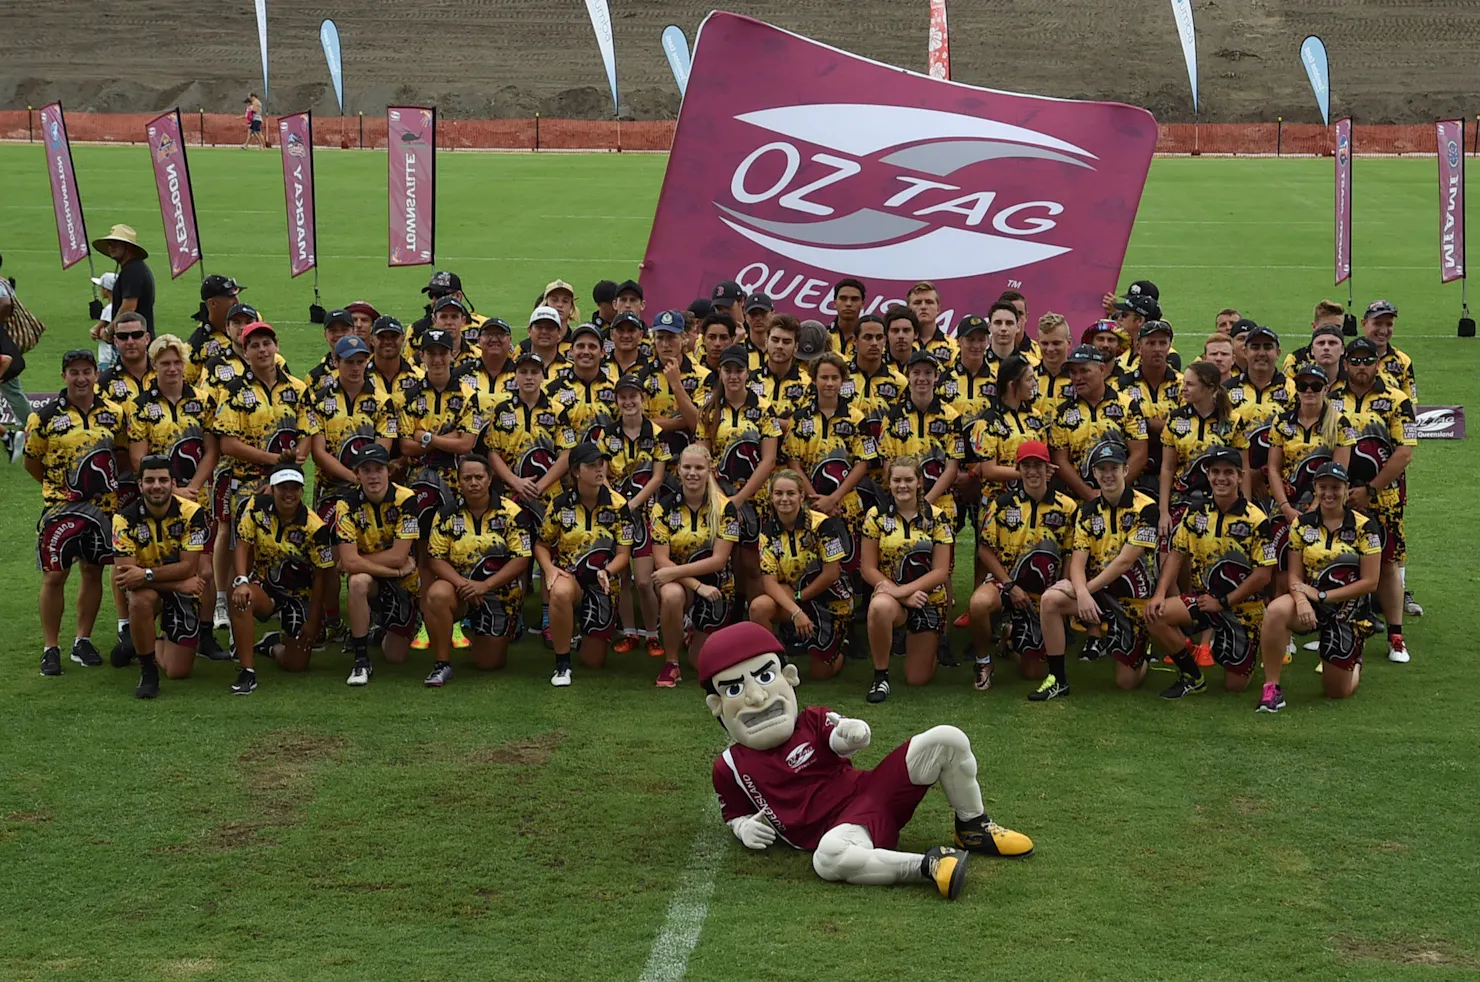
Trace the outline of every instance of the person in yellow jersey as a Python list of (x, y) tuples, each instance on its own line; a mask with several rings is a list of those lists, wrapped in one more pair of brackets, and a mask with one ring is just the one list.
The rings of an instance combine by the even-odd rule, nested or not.
[(1049, 441), (1057, 476), (1073, 496), (1082, 501), (1090, 501), (1099, 493), (1093, 476), (1092, 457), (1101, 446), (1111, 445), (1122, 447), (1126, 459), (1128, 479), (1133, 483), (1144, 471), (1148, 456), (1148, 433), (1145, 420), (1138, 407), (1109, 382), (1110, 365), (1104, 353), (1097, 347), (1082, 344), (1068, 357), (1069, 370), (1074, 383), (1074, 396), (1060, 403), (1049, 433)]
[(617, 628), (616, 601), (618, 579), (630, 563), (633, 534), (632, 518), (624, 498), (606, 484), (607, 453), (598, 443), (582, 442), (570, 453), (572, 487), (551, 502), (532, 549), (549, 590), (550, 632), (556, 661), (550, 684), (564, 688), (572, 683), (571, 649), (579, 634), (582, 666), (594, 669), (605, 665), (609, 642)]
[(902, 372), (892, 364), (887, 356), (886, 328), (883, 319), (876, 315), (867, 315), (859, 319), (854, 353), (840, 391), (841, 396), (848, 399), (869, 418), (880, 419), (899, 398), (906, 388), (908, 383)]
[(186, 370), (186, 380), (193, 384), (199, 383), (206, 363), (212, 358), (228, 354), (233, 346), (227, 327), (230, 311), (237, 305), (240, 292), (245, 288), (233, 279), (219, 274), (213, 274), (204, 278), (201, 285), (201, 310), (194, 316), (200, 324), (188, 340), (191, 353)]
[(366, 369), (366, 376), (393, 401), (417, 384), (422, 375), (421, 371), (403, 352), (406, 334), (405, 328), (397, 318), (387, 315), (377, 319), (373, 325), (370, 345), (373, 350), (373, 355)]
[[(1206, 685), (1195, 642), (1187, 634), (1211, 631), (1211, 662), (1223, 666), (1226, 691), (1244, 692), (1256, 667), (1260, 627), (1264, 614), (1264, 593), (1271, 581), (1277, 559), (1269, 517), (1242, 494), (1242, 455), (1238, 450), (1222, 444), (1207, 451), (1202, 469), (1209, 491), (1191, 502), (1177, 523), (1155, 591), (1145, 610), (1147, 629), (1160, 648), (1171, 657), (1179, 670), (1179, 679), (1160, 694), (1163, 699), (1174, 700), (1205, 691)], [(1184, 593), (1178, 584), (1184, 568), (1189, 574), (1191, 589)]]
[[(568, 329), (572, 323), (579, 323), (580, 312), (575, 300), (574, 288), (570, 283), (562, 279), (556, 279), (547, 284), (541, 295), (540, 302), (545, 305), (553, 307), (560, 313), (563, 327)], [(611, 317), (607, 317), (603, 323), (611, 324)]]
[(743, 342), (750, 354), (750, 370), (754, 372), (759, 370), (764, 366), (767, 356), (770, 329), (776, 318), (773, 300), (765, 293), (753, 293), (746, 298), (744, 306), (745, 328), (745, 338)]
[(749, 619), (774, 631), (791, 652), (808, 656), (810, 678), (823, 679), (835, 677), (842, 669), (851, 626), (854, 593), (845, 566), (855, 553), (854, 537), (843, 521), (807, 507), (802, 477), (796, 470), (778, 470), (771, 483), (772, 510), (762, 528), (760, 549), (764, 595), (751, 600)]
[(1363, 646), (1373, 629), (1368, 598), (1379, 586), (1381, 559), (1381, 535), (1375, 523), (1347, 505), (1349, 477), (1346, 467), (1337, 460), (1327, 460), (1315, 471), (1313, 507), (1298, 518), (1291, 532), (1287, 562), (1288, 590), (1267, 606), (1260, 639), (1265, 680), (1256, 712), (1276, 713), (1287, 707), (1280, 683), (1285, 651), (1293, 630), (1318, 631), (1324, 692), (1329, 698), (1347, 698), (1354, 694), (1359, 683)]
[[(208, 532), (205, 508), (175, 495), (175, 480), (169, 458), (153, 454), (140, 461), (140, 500), (113, 515), (114, 581), (126, 592), (129, 631), (142, 668), (135, 696), (147, 700), (159, 695), (159, 668), (161, 663), (171, 680), (189, 676), (201, 633), (200, 606), (204, 584), (199, 575)], [(155, 629), (155, 616), (160, 616), (159, 638)]]
[(327, 348), (325, 356), (303, 376), (306, 388), (309, 393), (315, 393), (333, 373), (336, 363), (334, 353), (335, 347), (340, 339), (353, 333), (353, 318), (347, 310), (337, 309), (326, 312), (323, 328), (323, 333)]
[(956, 522), (955, 503), (949, 493), (966, 453), (959, 415), (936, 395), (938, 364), (929, 352), (921, 350), (912, 354), (907, 366), (908, 386), (901, 399), (890, 409), (883, 422), (878, 448), (880, 455), (887, 459), (903, 456), (916, 457), (920, 460), (926, 483), (921, 492), (926, 501), (940, 509), (946, 520), (954, 526)]
[(528, 323), (528, 337), (521, 341), (517, 349), (519, 356), (529, 351), (539, 356), (547, 383), (555, 381), (557, 377), (569, 368), (571, 364), (567, 356), (569, 345), (564, 342), (564, 332), (558, 310), (544, 305), (534, 308)]
[[(324, 599), (338, 584), (331, 529), (303, 500), (305, 480), (301, 470), (288, 456), (266, 479), (264, 492), (250, 497), (235, 524), (232, 559), (231, 620), (236, 656), (242, 667), (230, 691), (235, 695), (249, 695), (257, 689), (256, 656), (270, 657), (284, 671), (301, 672), (308, 668), (314, 640), (321, 631)], [(275, 617), (279, 620), (279, 630), (269, 632), (256, 643), (253, 622)]]
[[(921, 282), (912, 287), (906, 296), (906, 303), (916, 322), (916, 347), (932, 354), (943, 368), (955, 363), (959, 357), (959, 350), (954, 338), (950, 337), (939, 323), (941, 304), (939, 291), (929, 282)], [(892, 320), (891, 315), (886, 311), (886, 320)]]
[(1037, 343), (1040, 359), (1035, 369), (1037, 380), (1036, 412), (1051, 420), (1060, 402), (1067, 396), (1073, 394), (1073, 383), (1066, 364), (1071, 347), (1072, 332), (1064, 315), (1049, 311), (1039, 319)]
[[(526, 514), (515, 502), (500, 495), (490, 462), (480, 454), (467, 454), (458, 462), (459, 501), (443, 509), (436, 517), (428, 542), (429, 566), (435, 578), (427, 584), (422, 603), (435, 662), (423, 685), (439, 688), (451, 681), (454, 634), (460, 620), (470, 638), (469, 652), (476, 667), (483, 671), (502, 669), (506, 663), (509, 646), (522, 632), (523, 579), (532, 557), (531, 535)], [(423, 350), (428, 351), (433, 340), (428, 331)]]
[(456, 341), (452, 359), (454, 368), (477, 366), (481, 359), (479, 344), (483, 319), (474, 320), (470, 309), (460, 300), (453, 296), (444, 296), (432, 305), (431, 324), (415, 332), (414, 342), (403, 342), (402, 356), (411, 358), (417, 368), (423, 368), (422, 354), (426, 331), (435, 328), (442, 330)]
[(1016, 342), (1017, 352), (1025, 357), (1036, 367), (1041, 359), (1041, 351), (1033, 338), (1027, 335), (1026, 328), (1028, 321), (1028, 307), (1026, 297), (1019, 290), (1009, 288), (1000, 294), (997, 302), (1008, 303), (1015, 309), (1017, 322), (1017, 333)]
[(778, 315), (771, 320), (766, 340), (765, 357), (758, 368), (749, 373), (749, 386), (757, 396), (767, 401), (785, 428), (789, 425), (793, 410), (810, 398), (811, 384), (797, 356), (799, 321), (790, 315)]
[(1161, 516), (1158, 525), (1159, 534), (1166, 540), (1195, 499), (1205, 499), (1210, 492), (1206, 471), (1213, 450), (1223, 448), (1240, 449), (1240, 433), (1217, 367), (1210, 362), (1198, 361), (1191, 364), (1182, 377), (1181, 393), (1183, 402), (1169, 412), (1158, 439), (1161, 450), (1158, 495)]
[[(332, 520), (337, 500), (358, 486), (353, 463), (359, 450), (370, 443), (378, 443), (389, 451), (394, 447), (399, 434), (396, 408), (378, 375), (368, 370), (372, 352), (363, 340), (354, 335), (347, 335), (336, 344), (336, 370), (310, 398), (307, 404), (308, 436), (316, 469), (315, 509), (326, 522)], [(337, 617), (337, 602), (329, 614)]]
[[(584, 439), (593, 428), (610, 422), (616, 412), (615, 377), (608, 371), (603, 358), (601, 331), (592, 324), (583, 324), (571, 330), (569, 354), (571, 367), (546, 384), (545, 392), (552, 405), (566, 413), (579, 439)], [(618, 314), (617, 322), (621, 322), (630, 315)]]
[(850, 358), (854, 355), (860, 318), (866, 301), (867, 290), (865, 284), (857, 278), (846, 277), (833, 284), (832, 299), (836, 317), (828, 329), (829, 349), (845, 358)]
[(525, 505), (540, 502), (558, 484), (568, 468), (568, 452), (577, 444), (577, 437), (567, 411), (550, 400), (544, 389), (545, 368), (536, 352), (526, 351), (516, 357), (515, 377), (518, 388), (514, 396), (496, 403), (474, 441), (474, 450), (488, 458), (504, 487)]
[(148, 353), (152, 338), (143, 315), (133, 312), (127, 312), (118, 316), (113, 325), (113, 338), (119, 357), (108, 369), (100, 374), (97, 382), (100, 395), (118, 405), (126, 405), (139, 396), (153, 380), (154, 372)]
[(829, 351), (822, 354), (813, 365), (814, 389), (812, 397), (793, 412), (792, 425), (781, 443), (778, 460), (797, 474), (809, 508), (826, 516), (839, 518), (856, 534), (860, 529), (865, 509), (858, 489), (878, 455), (876, 441), (866, 430), (864, 413), (840, 394), (847, 366), (839, 354)]
[(1242, 345), (1245, 361), (1244, 372), (1223, 384), (1241, 431), (1240, 446), (1246, 450), (1245, 473), (1250, 482), (1249, 495), (1259, 501), (1268, 501), (1271, 493), (1265, 480), (1273, 425), (1276, 418), (1295, 405), (1294, 380), (1279, 371), (1280, 338), (1271, 328), (1250, 322), (1235, 339), (1235, 358)]
[(883, 316), (886, 333), (885, 357), (890, 366), (901, 375), (905, 374), (910, 356), (919, 349), (919, 321), (909, 307), (894, 306), (886, 310)]
[(977, 529), (977, 554), (986, 573), (969, 600), (969, 621), (974, 641), (974, 688), (980, 692), (991, 688), (994, 671), (992, 652), (993, 618), (1004, 609), (1007, 615), (1002, 644), (1017, 657), (1020, 674), (1026, 679), (1041, 680), (1047, 671), (1039, 605), (1043, 592), (1063, 577), (1063, 558), (1072, 552), (1076, 501), (1051, 487), (1052, 466), (1048, 446), (1037, 438), (1019, 443), (1011, 457), (1021, 478), (989, 500)]
[(1203, 342), (1202, 359), (1214, 365), (1219, 372), (1220, 386), (1237, 377), (1241, 370), (1234, 358), (1234, 342), (1229, 336), (1220, 333), (1211, 335)]
[(381, 316), (378, 310), (366, 300), (356, 300), (346, 305), (344, 309), (350, 313), (352, 318), (352, 332), (361, 337), (367, 344), (371, 342), (373, 323)]
[(513, 395), (517, 389), (514, 358), (511, 353), (511, 326), (501, 318), (490, 317), (481, 324), (479, 338), (479, 357), (476, 363), (462, 363), (454, 365), (454, 376), (465, 390), (478, 392), (486, 404), (491, 405)]
[(603, 367), (613, 381), (625, 374), (635, 374), (643, 371), (654, 355), (652, 343), (648, 339), (648, 326), (638, 314), (628, 313), (616, 317), (607, 330), (608, 336), (603, 346)]
[[(953, 408), (961, 418), (969, 423), (979, 418), (988, 408), (995, 393), (995, 364), (988, 359), (990, 323), (987, 319), (969, 313), (958, 322), (956, 336), (959, 354), (956, 362), (943, 368), (937, 382), (937, 391), (942, 401)], [(996, 314), (1000, 317), (1007, 318), (999, 309)]]
[(1272, 426), (1267, 475), (1272, 498), (1278, 510), (1274, 520), (1276, 542), (1283, 553), (1291, 527), (1308, 509), (1314, 493), (1314, 473), (1329, 459), (1347, 468), (1356, 438), (1355, 428), (1340, 404), (1331, 399), (1329, 381), (1324, 370), (1312, 363), (1297, 368), (1294, 381), (1297, 398), (1294, 407), (1278, 416)]
[(684, 350), (685, 319), (681, 310), (664, 310), (654, 318), (652, 330), (655, 357), (636, 374), (646, 392), (645, 407), (647, 414), (659, 431), (672, 456), (687, 446), (698, 427), (702, 368)]
[(1142, 486), (1153, 493), (1161, 466), (1162, 448), (1161, 436), (1169, 413), (1181, 403), (1182, 375), (1167, 361), (1174, 331), (1165, 320), (1153, 320), (1141, 325), (1136, 340), (1137, 362), (1135, 367), (1121, 376), (1115, 385), (1140, 411), (1146, 422), (1148, 441), (1148, 456), (1146, 468), (1140, 479)]
[[(1311, 325), (1312, 339), (1324, 336), (1334, 336), (1339, 339), (1343, 338), (1345, 308), (1340, 304), (1325, 299), (1315, 304)], [(1286, 355), (1280, 369), (1287, 374), (1303, 363), (1314, 361), (1331, 371), (1333, 366), (1329, 358), (1319, 356), (1313, 344), (1294, 349)], [(1335, 361), (1340, 361), (1339, 354)]]
[(1074, 549), (1068, 564), (1068, 576), (1045, 591), (1040, 604), (1042, 630), (1049, 673), (1028, 699), (1037, 703), (1070, 695), (1065, 660), (1065, 617), (1073, 616), (1086, 628), (1100, 628), (1104, 634), (1088, 657), (1114, 657), (1116, 685), (1126, 690), (1140, 686), (1147, 672), (1144, 608), (1156, 588), (1157, 512), (1156, 502), (1129, 484), (1126, 448), (1120, 443), (1106, 442), (1093, 449), (1088, 463), (1100, 493), (1081, 504), (1075, 518)]
[(870, 594), (867, 609), (867, 634), (874, 673), (865, 699), (872, 704), (885, 701), (890, 694), (889, 666), (895, 629), (905, 631), (905, 680), (908, 685), (924, 685), (934, 677), (938, 658), (938, 647), (949, 609), (947, 589), (954, 538), (951, 519), (927, 499), (927, 479), (919, 457), (907, 454), (891, 458), (886, 471), (889, 497), (885, 505), (872, 508), (865, 518), (861, 540), (861, 576)]
[[(237, 303), (232, 306), (228, 315), (226, 331), (230, 342), (225, 348), (205, 360), (200, 378), (217, 390), (223, 389), (227, 384), (249, 371), (242, 333), (248, 325), (263, 320), (255, 308), (247, 304)], [(279, 353), (274, 360), (279, 368), (285, 370), (286, 362)]]
[[(998, 301), (989, 308), (986, 318), (986, 345), (982, 356), (992, 373), (1007, 359), (1015, 355), (1026, 357), (1020, 351), (1018, 338), (1020, 334), (1016, 308), (1010, 303)], [(958, 327), (957, 335), (958, 345), (961, 340), (961, 327)]]
[(656, 683), (658, 687), (674, 688), (681, 679), (680, 651), (684, 646), (686, 617), (693, 633), (687, 644), (690, 664), (696, 665), (708, 638), (732, 619), (735, 597), (734, 554), (742, 538), (739, 512), (718, 483), (712, 456), (704, 446), (692, 443), (677, 457), (678, 492), (659, 496), (649, 509), (654, 567), (654, 582), (659, 599), (662, 646), (665, 660)]
[[(1028, 441), (1046, 441), (1052, 417), (1041, 414), (1035, 393), (1038, 381), (1029, 359), (1015, 354), (999, 366), (995, 383), (996, 396), (982, 418), (972, 423), (967, 430), (967, 459), (981, 480), (983, 504), (990, 502), (1024, 475), (1007, 461), (1017, 461), (1017, 449)], [(978, 570), (978, 581), (986, 571)]]
[[(694, 404), (702, 410), (708, 404), (713, 393), (722, 388), (719, 367), (720, 357), (727, 348), (735, 344), (736, 326), (728, 314), (713, 312), (706, 315), (700, 323), (701, 339), (702, 343), (698, 349), (700, 361), (695, 366), (700, 381), (692, 395)], [(746, 367), (749, 372), (749, 357), (747, 353)]]

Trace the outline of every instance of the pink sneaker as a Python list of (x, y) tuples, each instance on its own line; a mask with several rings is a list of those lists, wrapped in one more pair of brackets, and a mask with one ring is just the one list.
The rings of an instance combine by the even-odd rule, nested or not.
[(681, 669), (679, 663), (665, 662), (656, 681), (656, 687), (673, 688), (681, 681)]

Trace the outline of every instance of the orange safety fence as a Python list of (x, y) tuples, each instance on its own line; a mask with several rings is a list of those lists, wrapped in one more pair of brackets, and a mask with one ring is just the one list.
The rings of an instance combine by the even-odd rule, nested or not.
[[(672, 121), (640, 121), (628, 122), (535, 118), (517, 119), (438, 119), (437, 136), (438, 149), (668, 151), (676, 124)], [(1275, 155), (1306, 156), (1332, 154), (1335, 129), (1321, 124), (1273, 122), (1245, 124), (1159, 124), (1157, 150), (1160, 154)], [(1352, 142), (1356, 155), (1433, 154), (1436, 150), (1433, 124), (1357, 124)], [(159, 114), (113, 114), (69, 112), (66, 117), (69, 138), (76, 143), (144, 143), (146, 123)], [(321, 147), (383, 149), (386, 145), (386, 119), (382, 116), (316, 117), (313, 122), (314, 144)], [(242, 115), (181, 112), (184, 134), (189, 145), (240, 145), (247, 133)], [(39, 110), (0, 110), (0, 141), (41, 141)], [(1480, 152), (1480, 126), (1476, 126), (1466, 149), (1472, 154)], [(276, 118), (270, 117), (265, 131), (269, 144), (276, 143)]]

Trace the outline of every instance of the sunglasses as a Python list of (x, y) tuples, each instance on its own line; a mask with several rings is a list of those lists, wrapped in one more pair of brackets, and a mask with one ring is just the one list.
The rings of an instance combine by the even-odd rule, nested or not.
[(147, 331), (135, 331), (133, 332), (116, 332), (114, 335), (115, 340), (137, 340), (147, 337)]
[(1322, 391), (1325, 387), (1325, 383), (1318, 380), (1305, 381), (1303, 380), (1296, 380), (1295, 385), (1296, 391), (1301, 393), (1318, 392)]
[(1368, 366), (1376, 364), (1377, 360), (1376, 356), (1347, 356), (1346, 361), (1349, 365), (1364, 366)]

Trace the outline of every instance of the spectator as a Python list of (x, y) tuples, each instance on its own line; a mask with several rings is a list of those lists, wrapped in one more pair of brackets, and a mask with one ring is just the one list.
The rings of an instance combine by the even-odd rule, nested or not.
[(24, 425), (30, 414), (30, 407), (20, 380), (20, 376), (25, 366), (24, 358), (9, 332), (8, 327), (14, 307), (10, 283), (0, 277), (0, 394), (9, 406), (16, 423), (16, 431), (11, 437), (11, 463), (19, 462), (24, 452), (25, 438)]
[(113, 291), (117, 277), (115, 272), (105, 272), (102, 276), (92, 278), (91, 282), (98, 287), (104, 304), (99, 320), (90, 331), (90, 336), (98, 342), (98, 361), (100, 373), (107, 371), (118, 358), (117, 352), (111, 344), (111, 323), (113, 319)]
[(244, 99), (245, 111), (245, 119), (248, 130), (247, 136), (242, 146), (243, 150), (254, 145), (259, 149), (265, 149), (263, 130), (262, 107), (261, 101), (255, 93), (249, 93), (248, 97)]
[(144, 318), (151, 340), (155, 335), (154, 317), (155, 285), (153, 274), (145, 262), (149, 253), (139, 245), (136, 231), (128, 225), (115, 224), (107, 235), (93, 241), (93, 247), (115, 259), (119, 265), (112, 291), (112, 305), (110, 329), (120, 315), (127, 312), (136, 312)]

